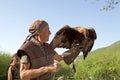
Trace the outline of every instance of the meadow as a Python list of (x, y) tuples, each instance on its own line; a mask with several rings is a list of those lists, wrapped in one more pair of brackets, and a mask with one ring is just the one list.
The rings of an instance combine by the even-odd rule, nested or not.
[[(75, 63), (76, 67), (76, 73), (73, 73), (71, 70), (71, 66), (73, 65), (65, 65), (63, 61), (62, 64), (64, 64), (63, 68), (61, 71), (61, 75), (64, 75), (65, 76), (65, 80), (120, 80), (120, 41), (118, 41), (113, 44), (107, 47), (101, 48), (94, 51), (88, 54), (87, 58), (84, 61), (83, 58), (84, 57), (80, 56), (78, 57)], [(64, 72), (63, 70), (64, 68)]]

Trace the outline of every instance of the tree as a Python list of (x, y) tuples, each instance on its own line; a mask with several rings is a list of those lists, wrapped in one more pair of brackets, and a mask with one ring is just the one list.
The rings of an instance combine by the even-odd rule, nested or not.
[(110, 10), (114, 9), (116, 5), (120, 3), (120, 0), (106, 0), (107, 5), (102, 7), (101, 10)]
[[(106, 5), (104, 6), (101, 7), (103, 8), (99, 9), (103, 11), (104, 10), (108, 11), (106, 10), (111, 10), (115, 9), (115, 6), (120, 3), (120, 0), (103, 0), (103, 3), (104, 1)], [(95, 2), (94, 3), (101, 1), (102, 0), (94, 0), (90, 1), (91, 0), (86, 0), (84, 1), (88, 1), (93, 2), (91, 3)]]

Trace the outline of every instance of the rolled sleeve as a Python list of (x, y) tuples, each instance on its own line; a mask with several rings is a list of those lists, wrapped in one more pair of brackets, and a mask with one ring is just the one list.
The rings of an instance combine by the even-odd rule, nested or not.
[(20, 62), (21, 64), (28, 63), (30, 62), (28, 57), (29, 56), (26, 55), (22, 56)]

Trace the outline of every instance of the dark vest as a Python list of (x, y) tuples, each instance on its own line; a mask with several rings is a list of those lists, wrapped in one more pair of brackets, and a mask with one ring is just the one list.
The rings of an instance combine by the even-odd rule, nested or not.
[[(20, 49), (20, 50), (24, 50), (30, 59), (31, 65), (31, 69), (36, 69), (44, 66), (48, 66), (54, 63), (54, 55), (56, 52), (54, 50), (49, 44), (45, 43), (44, 45), (40, 45), (40, 43), (36, 40), (33, 38), (29, 41), (26, 41), (22, 46)], [(53, 80), (53, 78), (54, 74), (52, 73), (47, 73), (43, 75), (42, 75), (37, 78), (31, 80)]]

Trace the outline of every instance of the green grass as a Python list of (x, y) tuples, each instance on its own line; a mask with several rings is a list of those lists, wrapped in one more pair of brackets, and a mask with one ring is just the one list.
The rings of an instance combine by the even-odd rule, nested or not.
[(98, 54), (93, 54), (89, 55), (89, 57), (84, 61), (85, 60), (80, 60), (78, 64), (76, 65), (77, 67), (77, 73), (75, 75), (76, 80), (115, 80), (113, 79), (118, 80), (120, 79), (120, 56), (117, 52), (117, 55), (115, 52), (113, 56), (113, 54), (107, 54), (109, 53), (103, 54), (104, 53), (100, 53)]
[(0, 52), (0, 80), (5, 80), (6, 76), (6, 72), (11, 59), (10, 55), (8, 53), (4, 52)]
[(67, 66), (69, 65), (66, 65), (63, 61), (59, 63), (62, 64), (62, 67), (58, 73), (56, 73), (55, 78), (55, 80), (57, 80), (60, 76), (64, 76), (65, 80), (74, 80), (74, 73), (72, 72), (71, 65)]
[[(76, 61), (76, 66), (77, 72), (73, 75), (74, 79), (75, 80), (120, 80), (120, 41), (117, 42), (107, 47), (96, 50), (88, 54), (88, 58), (87, 56), (86, 60), (82, 60), (84, 59), (81, 57)], [(69, 69), (68, 75), (71, 74)], [(73, 79), (69, 79), (67, 80), (71, 80)], [(67, 73), (67, 72), (65, 73), (66, 75)], [(64, 73), (62, 74), (64, 75)]]
[(82, 60), (84, 59), (82, 57), (76, 61), (76, 66), (77, 72), (74, 74), (73, 72), (72, 74), (71, 67), (67, 65), (66, 66), (64, 62), (60, 64), (64, 65), (63, 66), (62, 70), (58, 71), (60, 72), (56, 74), (57, 79), (58, 77), (63, 75), (65, 76), (65, 80), (120, 80), (120, 56), (119, 52), (114, 51), (116, 52), (114, 53), (90, 53), (86, 60)]

